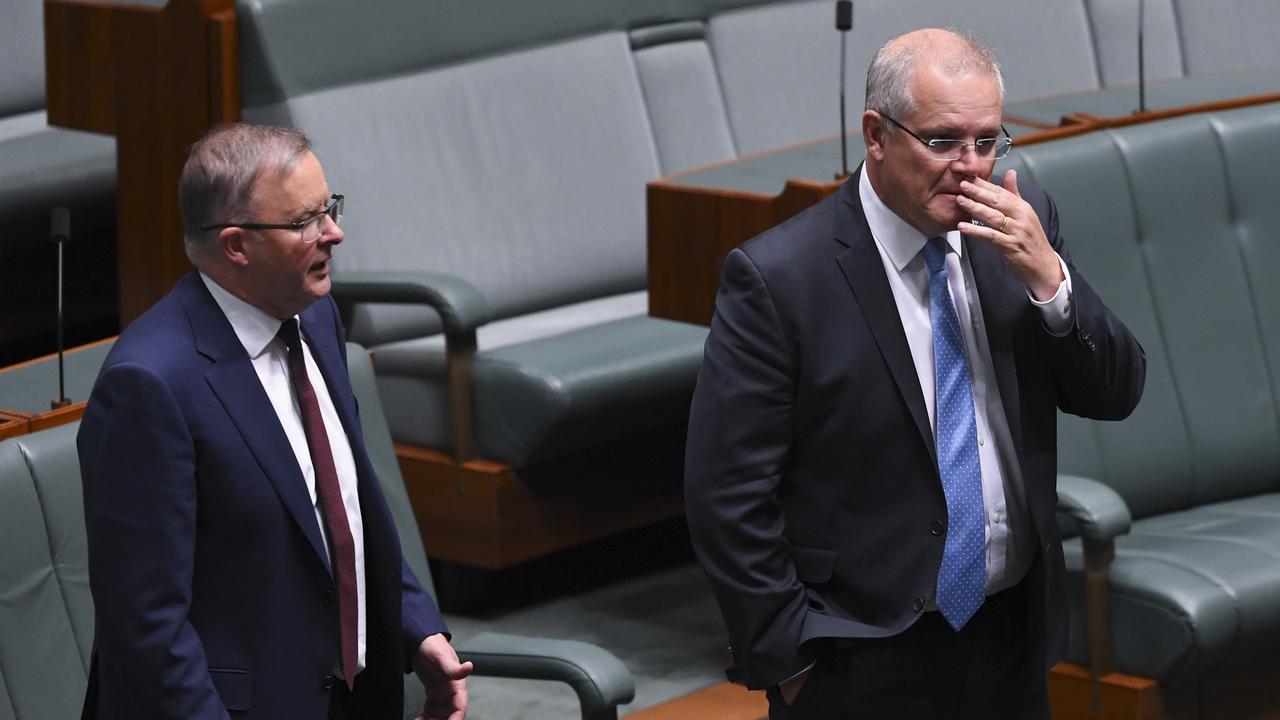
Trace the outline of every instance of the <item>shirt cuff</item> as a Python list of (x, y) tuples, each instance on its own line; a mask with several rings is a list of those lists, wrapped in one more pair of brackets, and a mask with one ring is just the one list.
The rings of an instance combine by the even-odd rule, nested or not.
[(777, 683), (777, 686), (780, 687), (788, 682), (813, 669), (816, 665), (816, 661), (810, 663), (803, 669)]
[(1074, 313), (1071, 276), (1066, 264), (1059, 254), (1057, 258), (1064, 275), (1064, 279), (1060, 284), (1054, 296), (1043, 302), (1036, 300), (1029, 290), (1026, 291), (1029, 299), (1038, 309), (1046, 329), (1052, 336), (1063, 337), (1069, 333), (1074, 323)]

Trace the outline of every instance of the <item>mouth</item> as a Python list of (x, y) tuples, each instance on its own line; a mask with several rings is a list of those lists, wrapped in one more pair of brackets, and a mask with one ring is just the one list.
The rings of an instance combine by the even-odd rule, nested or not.
[(309, 267), (309, 272), (323, 274), (328, 272), (329, 267), (329, 263), (328, 259), (324, 259), (313, 264)]

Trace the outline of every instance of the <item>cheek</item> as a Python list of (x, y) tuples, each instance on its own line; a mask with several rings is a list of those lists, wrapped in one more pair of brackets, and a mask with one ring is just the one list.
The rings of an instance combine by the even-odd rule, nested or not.
[(294, 258), (294, 266), (301, 271), (305, 272), (309, 270), (316, 259), (311, 251), (307, 250), (297, 252)]

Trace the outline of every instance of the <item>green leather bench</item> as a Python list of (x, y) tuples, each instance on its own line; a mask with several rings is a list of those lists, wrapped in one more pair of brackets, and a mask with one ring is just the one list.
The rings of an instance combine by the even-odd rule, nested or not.
[[(81, 481), (75, 442), (78, 422), (0, 442), (0, 562), (0, 719), (61, 720), (80, 716), (94, 632), (93, 602), (89, 590)], [(559, 681), (569, 684), (578, 695), (584, 720), (611, 720), (617, 717), (617, 706), (634, 698), (634, 681), (624, 665), (608, 651), (587, 643), (489, 633), (454, 639), (461, 658), (473, 661), (477, 675)], [(363, 347), (348, 344), (348, 360), (366, 444), (394, 517), (406, 559), (429, 592), (434, 587), (374, 385), (370, 359)], [(406, 720), (414, 717), (423, 704), (422, 686), (410, 677), (406, 682)]]
[[(598, 469), (581, 483), (597, 488), (616, 486), (649, 437), (679, 435), (706, 330), (647, 317), (644, 184), (664, 175), (836, 132), (835, 97), (839, 43), (830, 0), (690, 0), (530, 3), (518, 0), (454, 3), (390, 0), (370, 6), (334, 0), (243, 0), (237, 4), (244, 115), (251, 120), (299, 126), (315, 138), (332, 187), (348, 195), (347, 242), (336, 253), (335, 293), (348, 308), (350, 335), (378, 353), (378, 382), (396, 442), (435, 452), (439, 462), (409, 476), (411, 487), (437, 487), (416, 501), (438, 557), (496, 568), (679, 511), (677, 485), (657, 472), (610, 500), (590, 501), (556, 479), (585, 474), (562, 466), (576, 461)], [(850, 93), (857, 98), (868, 59), (882, 41), (907, 29), (935, 23), (973, 28), (994, 46), (1005, 66), (1010, 101), (1090, 91), (1133, 82), (1136, 8), (1106, 0), (1028, 3), (1021, 0), (870, 0), (859, 2), (849, 47)], [(1203, 50), (1267, 8), (1236, 14), (1199, 12), (1184, 0), (1148, 2), (1147, 57), (1151, 77), (1171, 80), (1195, 73), (1280, 64), (1264, 49), (1214, 64)], [(466, 462), (500, 463), (506, 474), (484, 486)], [(669, 499), (651, 510), (636, 510), (657, 496)], [(1027, 27), (1054, 27), (1053, 33), (1026, 33)], [(449, 508), (465, 495), (476, 504)], [(859, 102), (849, 112), (856, 129)], [(608, 453), (626, 445), (629, 456)]]
[[(1057, 201), (1074, 261), (1142, 343), (1148, 356), (1147, 390), (1134, 416), (1120, 423), (1093, 423), (1064, 415), (1059, 431), (1059, 491), (1064, 533), (1077, 536), (1066, 543), (1072, 613), (1069, 659), (1158, 681), (1171, 717), (1252, 717), (1254, 702), (1276, 713), (1275, 677), (1280, 677), (1280, 274), (1280, 205), (1275, 198), (1275, 149), (1280, 143), (1280, 103), (1103, 131), (1017, 150), (1005, 163), (1050, 192)], [(1098, 568), (1110, 607), (1086, 603), (1086, 568)]]

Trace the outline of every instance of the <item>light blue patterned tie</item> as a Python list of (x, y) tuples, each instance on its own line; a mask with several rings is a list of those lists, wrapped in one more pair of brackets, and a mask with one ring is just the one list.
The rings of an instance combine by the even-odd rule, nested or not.
[(929, 273), (930, 318), (933, 330), (937, 424), (936, 436), (937, 456), (948, 512), (948, 522), (942, 563), (938, 574), (936, 604), (951, 626), (958, 630), (966, 624), (984, 601), (986, 583), (984, 510), (973, 398), (968, 365), (956, 312), (948, 290), (948, 274), (945, 262), (946, 245), (941, 237), (928, 240), (922, 251)]

